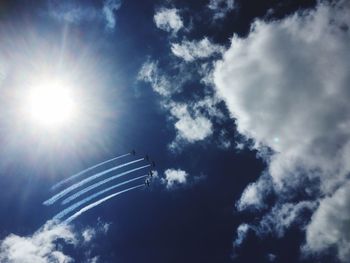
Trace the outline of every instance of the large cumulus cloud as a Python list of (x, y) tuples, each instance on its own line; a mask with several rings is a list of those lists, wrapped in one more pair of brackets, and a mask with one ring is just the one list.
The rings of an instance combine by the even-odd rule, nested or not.
[(348, 262), (350, 255), (350, 181), (348, 183), (336, 191), (333, 196), (325, 198), (313, 216), (313, 219), (307, 228), (306, 237), (307, 243), (305, 247), (306, 252), (310, 251), (313, 252), (321, 251), (330, 247), (336, 247), (337, 249), (338, 257), (344, 262)]
[(98, 218), (98, 222), (92, 227), (85, 227), (81, 232), (76, 230), (71, 225), (57, 224), (52, 221), (48, 221), (39, 229), (31, 235), (25, 236), (20, 236), (16, 234), (10, 234), (0, 241), (0, 262), (13, 263), (30, 263), (34, 262), (39, 263), (63, 263), (76, 262), (79, 261), (67, 253), (70, 251), (69, 246), (73, 247), (75, 251), (79, 253), (82, 248), (84, 249), (84, 256), (80, 257), (80, 262), (100, 262), (99, 256), (92, 255), (95, 253), (91, 248), (95, 238), (101, 234), (106, 234), (111, 224), (103, 222)]
[(19, 263), (35, 262), (42, 263), (46, 263), (57, 262), (66, 263), (75, 261), (71, 257), (63, 252), (57, 244), (57, 241), (60, 240), (68, 244), (76, 245), (78, 241), (77, 238), (72, 229), (64, 225), (55, 225), (51, 223), (48, 223), (31, 236), (23, 237), (13, 234), (6, 237), (0, 244), (0, 262)]
[[(348, 1), (339, 1), (335, 3), (319, 3), (315, 10), (301, 12), (280, 21), (257, 21), (253, 24), (250, 34), (244, 39), (234, 36), (230, 47), (226, 52), (222, 60), (215, 65), (214, 80), (217, 92), (225, 101), (232, 117), (236, 120), (238, 131), (248, 137), (254, 139), (255, 147), (268, 146), (274, 153), (268, 162), (268, 171), (272, 178), (274, 188), (280, 199), (288, 199), (296, 189), (303, 191), (306, 196), (320, 200), (320, 210), (328, 199), (321, 199), (328, 194), (339, 201), (346, 196), (333, 193), (347, 181), (347, 176), (350, 171), (350, 106), (350, 44), (349, 18), (350, 5)], [(310, 227), (318, 225), (316, 221), (324, 220), (331, 211), (324, 208), (322, 216), (313, 216)], [(317, 248), (322, 246), (313, 246), (314, 239), (308, 238), (307, 241), (311, 247)], [(344, 248), (339, 242), (335, 241), (333, 245), (338, 246), (339, 251)], [(341, 216), (339, 220), (348, 225), (348, 222)], [(350, 213), (340, 209), (339, 214)], [(324, 239), (325, 235), (319, 237)]]

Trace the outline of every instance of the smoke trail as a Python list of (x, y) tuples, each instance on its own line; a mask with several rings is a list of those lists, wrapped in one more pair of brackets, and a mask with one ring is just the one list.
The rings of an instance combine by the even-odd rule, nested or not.
[(63, 190), (49, 199), (43, 202), (44, 205), (51, 205), (64, 196), (70, 192), (83, 185), (106, 174), (110, 172), (118, 169), (132, 164), (144, 160), (144, 158), (139, 158), (141, 159), (136, 160), (126, 163), (116, 166), (98, 173), (91, 176), (75, 184), (74, 184), (67, 188)]
[(119, 183), (114, 185), (110, 187), (100, 191), (96, 193), (91, 195), (80, 201), (75, 203), (57, 214), (53, 218), (53, 220), (59, 220), (61, 219), (68, 214), (73, 211), (77, 208), (81, 206), (95, 198), (113, 189), (123, 185), (137, 180), (148, 176), (149, 175), (144, 175)]
[(113, 176), (107, 178), (89, 186), (85, 188), (70, 196), (62, 201), (62, 205), (68, 204), (68, 203), (82, 195), (87, 192), (113, 180), (139, 170), (149, 167), (151, 165), (146, 165), (140, 167), (123, 172)]
[(64, 184), (71, 181), (90, 171), (98, 167), (113, 161), (127, 156), (131, 155), (129, 152), (128, 154), (124, 154), (110, 159), (106, 161), (100, 163), (90, 167), (75, 174), (57, 183), (51, 187), (51, 190), (55, 190)]
[(78, 217), (79, 216), (89, 210), (112, 198), (121, 194), (144, 186), (145, 185), (142, 184), (135, 186), (118, 192), (110, 195), (91, 204), (84, 207), (74, 214), (68, 218), (62, 223), (67, 224), (68, 224)]

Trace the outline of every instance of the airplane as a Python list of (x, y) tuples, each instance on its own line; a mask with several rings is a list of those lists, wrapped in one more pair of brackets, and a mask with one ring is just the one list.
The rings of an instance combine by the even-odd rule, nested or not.
[(149, 187), (150, 186), (150, 182), (149, 179), (146, 179), (145, 182), (145, 186)]
[(133, 149), (130, 153), (130, 154), (135, 156), (136, 155), (136, 151)]

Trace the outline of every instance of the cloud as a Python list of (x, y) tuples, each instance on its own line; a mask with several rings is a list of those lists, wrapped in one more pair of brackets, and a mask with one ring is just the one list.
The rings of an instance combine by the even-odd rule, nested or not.
[(214, 14), (213, 18), (216, 19), (221, 19), (225, 17), (227, 13), (228, 13), (233, 10), (234, 10), (235, 6), (235, 1), (233, 0), (210, 0), (209, 5), (208, 3), (208, 8), (212, 10)]
[(103, 14), (105, 18), (106, 22), (106, 29), (108, 30), (112, 30), (115, 28), (116, 22), (115, 11), (116, 11), (120, 8), (121, 4), (121, 1), (119, 0), (106, 0), (104, 1), (103, 10)]
[(259, 223), (258, 227), (252, 227), (258, 235), (263, 237), (271, 233), (280, 238), (284, 236), (286, 230), (291, 226), (296, 224), (300, 227), (304, 227), (306, 225), (304, 215), (308, 212), (312, 211), (317, 207), (317, 203), (310, 201), (303, 201), (296, 203), (279, 203), (274, 206), (268, 213), (264, 215), (262, 219)]
[(171, 50), (174, 55), (183, 59), (187, 62), (189, 62), (193, 61), (197, 59), (201, 59), (210, 57), (216, 54), (220, 54), (224, 51), (224, 47), (220, 45), (214, 44), (206, 37), (199, 41), (192, 41), (184, 40), (180, 43), (182, 44), (174, 43), (171, 46)]
[(236, 238), (233, 243), (233, 247), (236, 248), (240, 247), (243, 242), (246, 238), (247, 235), (250, 228), (251, 227), (247, 224), (242, 224), (238, 226), (236, 233)]
[(82, 234), (83, 242), (86, 243), (90, 242), (99, 234), (107, 234), (108, 231), (110, 227), (111, 223), (104, 222), (103, 223), (99, 217), (98, 220), (98, 221), (95, 227), (87, 227), (83, 230), (81, 236)]
[(254, 232), (258, 237), (263, 238), (271, 234), (278, 238), (280, 238), (284, 236), (287, 229), (293, 225), (297, 225), (301, 228), (305, 227), (306, 224), (304, 220), (305, 215), (309, 212), (314, 211), (318, 203), (310, 201), (304, 201), (297, 203), (277, 203), (269, 212), (264, 215), (260, 221), (255, 224), (250, 224), (244, 223), (239, 226), (236, 231), (236, 237), (233, 243), (234, 256), (237, 257), (237, 250), (242, 244), (245, 240), (249, 231), (250, 230)]
[(343, 262), (348, 262), (350, 255), (350, 182), (348, 182), (336, 191), (332, 196), (324, 198), (321, 202), (320, 205), (312, 217), (311, 223), (307, 226), (306, 237), (306, 245), (303, 249), (307, 252), (318, 253), (330, 248), (335, 248), (339, 259)]
[[(163, 103), (163, 107), (170, 110), (170, 119), (175, 119), (174, 124), (177, 133), (174, 141), (170, 144), (169, 148), (172, 150), (179, 150), (185, 143), (193, 143), (204, 140), (214, 133), (213, 119), (216, 118), (220, 119), (224, 118), (223, 113), (219, 109), (217, 104), (221, 101), (216, 97), (206, 96), (202, 99), (194, 102), (181, 103), (170, 101)], [(225, 134), (221, 133), (220, 142), (223, 144), (220, 146), (226, 146), (231, 143), (225, 139)]]
[(267, 260), (270, 262), (275, 262), (276, 258), (277, 258), (277, 256), (271, 253), (270, 252), (267, 256)]
[(57, 241), (60, 240), (67, 244), (76, 245), (77, 241), (76, 235), (72, 231), (70, 227), (63, 225), (55, 225), (51, 223), (48, 223), (31, 236), (27, 237), (21, 237), (15, 234), (11, 234), (1, 241), (0, 248), (0, 262), (18, 263), (35, 262), (41, 263), (62, 262), (73, 262), (72, 258), (61, 251), (60, 246), (55, 245)]
[(90, 242), (96, 234), (96, 231), (92, 228), (86, 228), (82, 233), (82, 235), (85, 243), (86, 242)]
[(84, 5), (80, 4), (76, 1), (69, 1), (65, 0), (61, 1), (53, 0), (48, 1), (49, 11), (48, 15), (56, 20), (69, 23), (73, 23), (78, 24), (82, 22), (91, 21), (100, 19), (100, 14), (99, 10), (94, 7), (90, 5)]
[(186, 104), (172, 102), (169, 107), (170, 107), (170, 111), (172, 116), (174, 116), (177, 120), (175, 123), (175, 127), (178, 133), (179, 139), (183, 139), (191, 143), (202, 140), (212, 134), (213, 130), (212, 124), (210, 120), (206, 117), (198, 112), (197, 112), (192, 115), (189, 110)]
[[(321, 2), (315, 9), (297, 13), (279, 21), (267, 22), (257, 20), (246, 38), (233, 37), (231, 46), (225, 53), (222, 61), (216, 64), (213, 76), (217, 92), (226, 103), (231, 115), (236, 121), (238, 131), (245, 136), (254, 140), (256, 150), (267, 145), (274, 153), (267, 156), (268, 167), (267, 171), (271, 178), (275, 191), (279, 198), (285, 201), (299, 193), (316, 200), (325, 195), (333, 195), (338, 188), (346, 183), (350, 169), (349, 161), (350, 155), (350, 103), (350, 75), (348, 70), (350, 66), (350, 33), (349, 29), (350, 21), (349, 13), (350, 5), (348, 1), (340, 1), (330, 4)], [(343, 231), (335, 241), (339, 247), (343, 247), (340, 242), (348, 238)], [(313, 218), (310, 227), (325, 219), (318, 216)], [(347, 215), (347, 211), (338, 210), (339, 219)], [(320, 239), (328, 237), (325, 235), (319, 235)]]
[[(103, 222), (99, 219), (95, 228), (88, 227), (77, 233), (70, 225), (61, 224), (57, 224), (53, 221), (49, 221), (32, 235), (23, 237), (13, 234), (9, 235), (0, 241), (0, 261), (10, 263), (29, 263), (33, 262), (44, 263), (52, 263), (56, 262), (65, 263), (76, 261), (72, 257), (64, 252), (64, 248), (67, 244), (73, 246), (76, 250), (83, 245), (90, 245), (92, 240), (99, 234), (106, 234), (111, 224)], [(85, 252), (86, 262), (98, 262), (100, 257), (96, 256), (90, 257), (91, 249)]]
[(259, 210), (267, 207), (267, 204), (265, 202), (267, 197), (271, 192), (273, 188), (270, 176), (267, 174), (263, 174), (257, 181), (252, 183), (247, 186), (242, 194), (240, 199), (237, 203), (236, 205), (238, 210), (241, 211), (250, 208), (258, 209)]
[(164, 171), (165, 178), (162, 178), (162, 182), (165, 184), (168, 189), (172, 189), (175, 185), (186, 184), (188, 175), (184, 170), (178, 169), (168, 169)]
[(179, 14), (179, 10), (175, 8), (161, 8), (155, 13), (154, 17), (154, 21), (157, 27), (165, 31), (170, 32), (175, 35), (182, 27), (183, 29), (183, 22)]
[[(324, 176), (331, 175), (334, 179), (338, 179), (347, 172), (348, 168), (342, 157), (346, 151), (349, 134), (347, 129), (350, 125), (346, 114), (350, 112), (350, 107), (344, 98), (350, 96), (348, 91), (349, 77), (347, 70), (349, 63), (349, 32), (341, 29), (340, 24), (349, 22), (341, 9), (334, 10), (321, 4), (316, 11), (304, 16), (294, 15), (280, 22), (268, 23), (258, 21), (254, 24), (252, 32), (246, 39), (233, 38), (231, 48), (225, 53), (223, 61), (217, 64), (214, 75), (217, 91), (225, 101), (233, 117), (237, 120), (238, 130), (243, 134), (255, 140), (257, 145), (269, 145), (276, 153), (271, 162), (269, 170), (275, 182), (281, 184), (286, 183), (284, 177), (296, 172), (300, 166), (306, 171), (319, 170)], [(325, 189), (330, 188), (329, 181), (325, 180)], [(292, 183), (297, 183), (298, 178), (294, 178)], [(316, 171), (308, 176), (316, 175)], [(334, 16), (335, 21), (330, 23)]]
[(84, 22), (103, 21), (105, 22), (105, 26), (107, 30), (114, 30), (116, 23), (115, 11), (119, 9), (121, 5), (121, 1), (117, 0), (105, 0), (103, 4), (102, 10), (90, 4), (82, 4), (77, 1), (71, 1), (65, 0), (61, 1), (55, 0), (50, 0), (48, 3), (49, 8), (48, 12), (49, 16), (58, 21), (68, 23), (79, 24)]
[(90, 259), (88, 259), (87, 263), (96, 263), (100, 262), (100, 258), (97, 256), (94, 257)]
[(172, 85), (166, 75), (162, 73), (158, 66), (158, 62), (154, 61), (146, 61), (142, 66), (138, 74), (138, 80), (141, 80), (146, 82), (150, 84), (155, 92), (162, 96), (167, 97), (176, 91), (175, 90), (174, 85)]
[[(185, 67), (181, 67), (177, 69), (178, 73), (170, 76), (160, 69), (157, 61), (152, 61), (148, 60), (142, 66), (138, 74), (138, 80), (143, 81), (150, 84), (153, 90), (162, 97), (161, 105), (164, 110), (168, 111), (170, 115), (169, 120), (173, 122), (176, 130), (176, 137), (169, 147), (172, 150), (179, 150), (185, 143), (192, 143), (203, 140), (213, 134), (213, 125), (211, 119), (215, 117), (220, 118), (224, 117), (223, 113), (219, 110), (218, 105), (221, 100), (214, 96), (210, 96), (208, 95), (203, 98), (196, 101), (184, 103), (174, 101), (173, 95), (182, 91), (182, 84), (192, 75), (187, 72)], [(224, 141), (227, 145), (227, 140)]]

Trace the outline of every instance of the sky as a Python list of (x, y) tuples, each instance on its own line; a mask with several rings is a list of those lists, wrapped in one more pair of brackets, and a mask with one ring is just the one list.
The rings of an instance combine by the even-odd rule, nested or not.
[[(350, 5), (348, 0), (265, 0), (207, 0), (203, 1), (165, 0), (126, 1), (122, 0), (11, 0), (0, 3), (0, 262), (17, 263), (81, 262), (88, 263), (121, 262), (238, 262), (322, 262), (348, 263), (350, 256), (350, 71)], [(60, 186), (52, 187), (68, 178)]]

